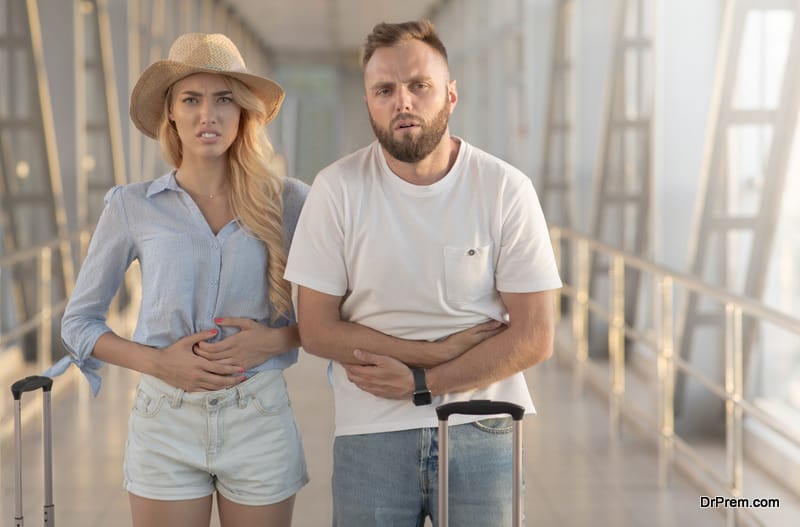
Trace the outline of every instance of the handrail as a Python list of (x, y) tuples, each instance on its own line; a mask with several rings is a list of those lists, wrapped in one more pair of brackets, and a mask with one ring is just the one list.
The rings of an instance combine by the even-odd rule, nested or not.
[[(744, 398), (744, 365), (742, 347), (743, 317), (748, 316), (761, 323), (767, 323), (800, 336), (800, 319), (775, 310), (752, 298), (742, 296), (711, 285), (694, 276), (625, 252), (570, 228), (552, 225), (549, 230), (560, 268), (566, 259), (572, 266), (568, 273), (571, 283), (565, 283), (559, 293), (558, 306), (563, 302), (562, 298), (570, 299), (568, 316), (571, 316), (571, 329), (576, 346), (574, 358), (578, 380), (582, 383), (585, 364), (591, 361), (588, 352), (589, 313), (596, 313), (608, 324), (609, 370), (609, 384), (601, 387), (609, 394), (611, 430), (616, 434), (620, 415), (635, 417), (637, 408), (624, 402), (625, 384), (625, 353), (626, 339), (654, 350), (658, 373), (657, 398), (659, 410), (656, 433), (659, 439), (659, 479), (662, 484), (668, 484), (670, 468), (674, 465), (676, 450), (692, 460), (687, 469), (695, 475), (711, 475), (713, 480), (724, 487), (723, 491), (733, 497), (741, 496), (744, 464), (743, 445), (743, 423), (745, 417), (755, 419), (800, 449), (800, 435), (775, 417)], [(682, 358), (675, 347), (673, 295), (677, 288), (709, 298), (725, 307), (721, 322), (723, 329), (724, 381), (717, 382)], [(725, 405), (726, 474), (721, 474), (703, 460), (703, 456), (676, 433), (674, 425), (675, 376), (678, 372), (685, 373), (698, 381)], [(625, 323), (624, 299), (627, 268), (639, 273), (643, 280), (652, 279), (653, 328), (633, 328)], [(594, 255), (608, 259), (609, 286), (604, 293), (607, 298), (593, 298), (589, 280)]]
[(56, 249), (63, 244), (77, 242), (81, 241), (83, 236), (90, 235), (93, 230), (92, 226), (69, 233), (65, 236), (61, 237), (6, 255), (0, 255), (0, 268), (20, 263), (23, 261), (33, 259), (39, 255), (43, 249)]
[(618, 256), (624, 258), (626, 264), (640, 270), (671, 277), (674, 282), (698, 293), (714, 298), (723, 304), (732, 303), (742, 308), (743, 313), (779, 325), (792, 332), (800, 333), (800, 318), (793, 317), (772, 308), (752, 298), (736, 294), (726, 290), (712, 286), (695, 276), (651, 261), (642, 257), (626, 253), (611, 245), (589, 237), (585, 234), (571, 228), (558, 226), (551, 226), (551, 237), (555, 245), (556, 239), (565, 238), (579, 240), (598, 252), (611, 256)]
[[(0, 323), (0, 352), (11, 343), (32, 332), (37, 331), (36, 361), (39, 369), (45, 369), (52, 363), (53, 337), (52, 326), (54, 319), (64, 312), (73, 284), (65, 284), (63, 292), (57, 286), (57, 282), (52, 281), (52, 256), (54, 251), (61, 250), (62, 258), (72, 253), (63, 249), (65, 245), (80, 243), (79, 258), (84, 257), (94, 226), (81, 229), (41, 244), (0, 257), (0, 279), (6, 274), (10, 268), (28, 263), (36, 270), (36, 278), (30, 286), (35, 288), (35, 295), (30, 296), (36, 299), (36, 307), (29, 313), (16, 314), (14, 326), (7, 328), (5, 332)], [(0, 299), (0, 302), (5, 303), (5, 299)], [(0, 286), (5, 284), (0, 280)]]

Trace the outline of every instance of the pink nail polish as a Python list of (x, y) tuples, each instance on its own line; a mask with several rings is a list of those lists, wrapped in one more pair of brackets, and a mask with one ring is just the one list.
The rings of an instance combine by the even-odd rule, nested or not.
[(217, 329), (213, 329), (209, 331), (213, 334), (211, 335), (216, 335), (218, 334), (218, 330)]
[(223, 319), (221, 318), (216, 318), (215, 317), (214, 322), (218, 324), (222, 322)]

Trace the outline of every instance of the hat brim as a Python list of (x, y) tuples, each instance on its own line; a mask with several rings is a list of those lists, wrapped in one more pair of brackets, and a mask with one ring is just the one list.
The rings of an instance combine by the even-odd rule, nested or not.
[(179, 62), (163, 60), (152, 64), (142, 74), (131, 92), (130, 109), (130, 117), (137, 128), (147, 136), (156, 139), (164, 107), (164, 102), (168, 88), (177, 81), (196, 73), (208, 73), (229, 76), (242, 82), (247, 86), (264, 102), (266, 118), (265, 125), (273, 120), (277, 115), (285, 95), (284, 90), (274, 81), (247, 72), (229, 71), (191, 66)]

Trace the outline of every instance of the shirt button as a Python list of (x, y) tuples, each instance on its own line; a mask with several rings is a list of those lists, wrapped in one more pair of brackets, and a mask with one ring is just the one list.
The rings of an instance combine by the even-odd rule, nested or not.
[(470, 249), (467, 254), (470, 256), (474, 256), (476, 251), (474, 249)]
[(218, 399), (216, 398), (209, 400), (209, 405), (214, 406), (218, 403)]
[(215, 278), (211, 279), (211, 285), (216, 285), (218, 282), (219, 281)]

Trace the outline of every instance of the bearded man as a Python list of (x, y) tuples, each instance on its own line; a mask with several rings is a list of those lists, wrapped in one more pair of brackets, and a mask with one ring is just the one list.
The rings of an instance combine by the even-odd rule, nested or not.
[[(333, 526), (421, 526), (426, 516), (436, 519), (438, 454), (435, 407), (442, 403), (478, 399), (510, 400), (533, 414), (535, 410), (522, 372), (552, 355), (554, 327), (553, 290), (561, 286), (543, 213), (530, 179), (514, 167), (450, 134), (448, 122), (458, 100), (455, 79), (451, 81), (446, 50), (429, 20), (378, 25), (367, 38), (363, 56), (365, 100), (377, 141), (323, 169), (316, 177), (300, 217), (284, 276), (297, 286), (297, 314), (302, 346), (308, 352), (331, 360), (329, 373), (336, 407), (333, 488)], [(451, 523), (462, 527), (496, 525), (511, 522), (511, 419), (458, 416), (451, 419), (450, 484)]]

